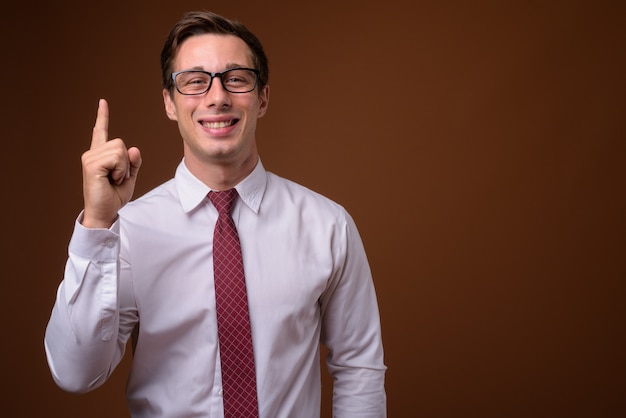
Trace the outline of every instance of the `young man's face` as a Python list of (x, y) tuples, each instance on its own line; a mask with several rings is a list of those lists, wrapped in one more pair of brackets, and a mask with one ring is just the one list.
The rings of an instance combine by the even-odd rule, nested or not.
[[(213, 164), (224, 165), (249, 165), (252, 160), (254, 165), (258, 157), (255, 136), (257, 119), (265, 114), (269, 99), (269, 86), (260, 91), (258, 85), (253, 91), (246, 93), (231, 93), (225, 90), (219, 79), (215, 76), (210, 88), (206, 93), (198, 95), (183, 95), (175, 90), (171, 96), (168, 90), (162, 91), (167, 115), (172, 120), (177, 121), (184, 145), (184, 154), (187, 166), (194, 172), (194, 167), (201, 169)], [(231, 35), (203, 34), (188, 38), (181, 44), (173, 62), (173, 72), (193, 69), (211, 72), (222, 72), (234, 67), (254, 68), (251, 50), (241, 38)]]

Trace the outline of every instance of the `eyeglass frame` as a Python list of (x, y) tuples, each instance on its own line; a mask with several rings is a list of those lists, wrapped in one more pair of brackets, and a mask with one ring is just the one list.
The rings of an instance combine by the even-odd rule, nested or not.
[[(175, 89), (181, 94), (187, 96), (194, 96), (207, 93), (210, 89), (214, 78), (218, 77), (224, 90), (230, 93), (237, 94), (249, 93), (255, 90), (258, 84), (260, 74), (259, 70), (253, 68), (239, 67), (234, 67), (223, 71), (214, 73), (198, 69), (190, 69), (173, 72), (171, 76)], [(197, 72), (206, 74), (210, 76), (210, 80), (206, 89), (207, 90), (197, 93), (184, 93), (179, 89), (176, 78), (180, 73)], [(223, 74), (235, 70), (247, 70), (252, 71), (255, 75), (255, 79), (253, 87), (247, 91), (236, 92), (230, 90), (226, 87), (222, 78)]]

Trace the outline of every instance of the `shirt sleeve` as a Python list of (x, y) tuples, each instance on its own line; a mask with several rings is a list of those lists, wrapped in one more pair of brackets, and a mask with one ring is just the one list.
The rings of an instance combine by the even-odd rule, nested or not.
[(346, 213), (346, 223), (340, 234), (342, 235), (333, 245), (340, 244), (335, 250), (337, 264), (334, 275), (327, 290), (322, 299), (322, 342), (330, 351), (326, 362), (334, 381), (333, 392), (333, 414), (334, 418), (356, 417), (381, 418), (386, 417), (386, 396), (384, 386), (384, 377), (386, 369), (383, 359), (383, 350), (378, 305), (371, 273), (362, 242), (352, 218)]
[(64, 277), (58, 288), (56, 299), (47, 327), (44, 342), (47, 359), (53, 378), (60, 387), (67, 391), (81, 393), (94, 389), (104, 383), (122, 358), (128, 340), (136, 323), (136, 312), (132, 308), (120, 309), (120, 249), (119, 220), (109, 229), (89, 229), (82, 226), (78, 217), (69, 246), (69, 254), (65, 269)]

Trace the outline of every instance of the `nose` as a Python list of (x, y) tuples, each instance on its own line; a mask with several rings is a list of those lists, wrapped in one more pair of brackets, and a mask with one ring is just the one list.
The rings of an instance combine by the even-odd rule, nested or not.
[(216, 107), (219, 109), (228, 108), (231, 104), (231, 98), (229, 92), (226, 91), (223, 86), (221, 80), (218, 76), (214, 76), (212, 80), (209, 90), (205, 93), (204, 98), (204, 104), (208, 107)]

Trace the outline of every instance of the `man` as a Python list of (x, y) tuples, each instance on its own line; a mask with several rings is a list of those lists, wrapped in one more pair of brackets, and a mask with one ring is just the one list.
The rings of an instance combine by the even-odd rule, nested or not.
[[(90, 149), (83, 154), (84, 210), (78, 218), (69, 246), (69, 258), (46, 332), (45, 346), (51, 373), (59, 386), (71, 392), (86, 392), (103, 384), (123, 357), (127, 341), (133, 336), (133, 362), (127, 386), (127, 401), (133, 417), (316, 417), (320, 416), (320, 342), (329, 347), (328, 368), (334, 379), (333, 409), (335, 417), (384, 417), (386, 408), (382, 343), (376, 296), (363, 246), (352, 219), (341, 206), (299, 185), (265, 171), (257, 151), (255, 136), (256, 121), (268, 111), (269, 95), (267, 60), (258, 39), (241, 24), (207, 12), (195, 12), (185, 15), (173, 28), (162, 51), (163, 97), (167, 116), (178, 124), (183, 141), (183, 158), (173, 178), (135, 201), (130, 201), (141, 162), (140, 150), (108, 137), (108, 103), (100, 100)], [(220, 303), (223, 273), (218, 267), (218, 242), (227, 222), (234, 222), (239, 236), (245, 279), (243, 300), (250, 312), (240, 316), (250, 325), (235, 324), (234, 328), (251, 338), (250, 389), (234, 388), (230, 380), (231, 352), (222, 331), (226, 322), (221, 318), (234, 310), (233, 302)], [(250, 394), (250, 412), (230, 412), (229, 405)], [(234, 198), (234, 207), (225, 213), (213, 199), (226, 193)], [(233, 360), (237, 369), (249, 360)]]

